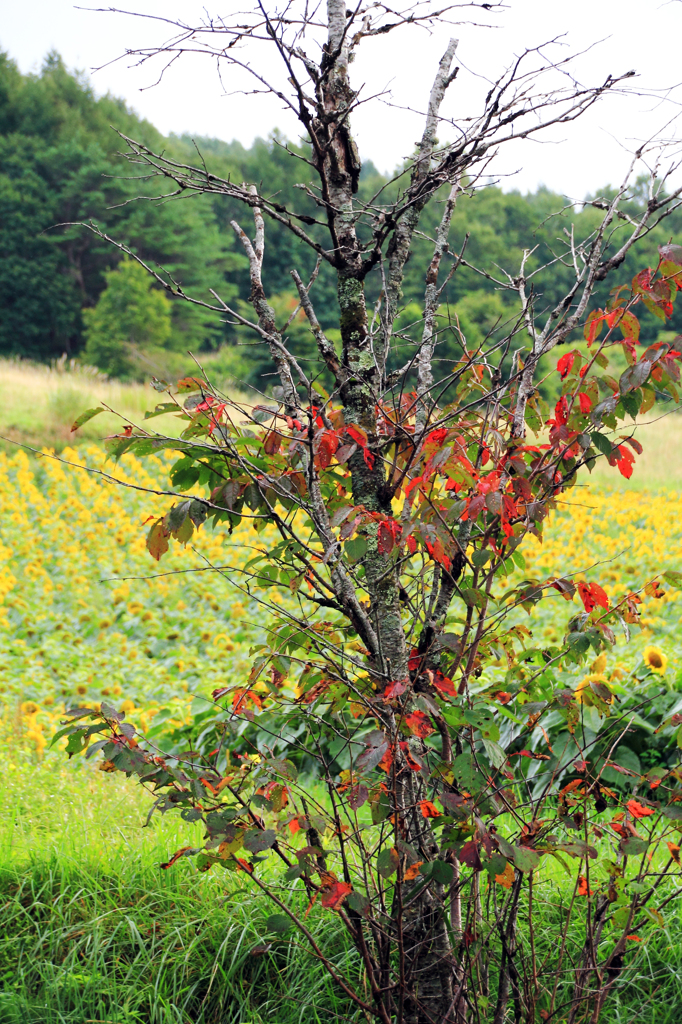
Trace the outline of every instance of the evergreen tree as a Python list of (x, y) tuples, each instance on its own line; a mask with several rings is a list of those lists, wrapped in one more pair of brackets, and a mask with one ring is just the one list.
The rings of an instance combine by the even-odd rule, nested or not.
[(149, 374), (149, 366), (155, 357), (155, 349), (163, 348), (171, 336), (171, 302), (165, 294), (154, 287), (149, 275), (138, 263), (125, 258), (117, 268), (106, 273), (107, 286), (94, 308), (84, 310), (83, 315), (86, 331), (85, 359), (110, 375), (125, 378), (140, 376), (140, 369)]

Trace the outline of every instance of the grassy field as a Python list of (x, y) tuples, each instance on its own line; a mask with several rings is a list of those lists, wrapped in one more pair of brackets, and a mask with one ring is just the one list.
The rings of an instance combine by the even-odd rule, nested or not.
[[(309, 955), (292, 941), (275, 942), (267, 952), (261, 952), (268, 908), (253, 898), (238, 874), (227, 887), (220, 877), (183, 870), (159, 871), (170, 850), (198, 838), (187, 825), (169, 820), (143, 830), (145, 807), (126, 783), (98, 772), (85, 773), (76, 766), (46, 763), (30, 772), (20, 761), (5, 776), (1, 799), (0, 858), (0, 1018), (3, 1024), (80, 1024), (86, 1022), (176, 1024), (266, 1022), (330, 1021), (339, 1003), (323, 974), (311, 974)], [(328, 917), (312, 914), (309, 923), (326, 953), (340, 965), (349, 957), (341, 935), (328, 929)]]
[[(47, 749), (65, 703), (115, 700), (142, 731), (165, 723), (189, 723), (213, 688), (248, 671), (250, 646), (258, 636), (258, 606), (240, 590), (239, 568), (265, 536), (241, 526), (231, 539), (201, 530), (192, 549), (175, 547), (164, 560), (163, 570), (195, 568), (189, 575), (146, 579), (157, 571), (144, 547), (144, 521), (164, 508), (165, 499), (116, 486), (82, 468), (103, 468), (124, 482), (155, 486), (165, 480), (166, 458), (125, 459), (115, 468), (94, 441), (115, 426), (96, 419), (79, 447), (68, 447), (68, 425), (83, 408), (104, 400), (135, 419), (158, 400), (149, 389), (104, 381), (84, 372), (6, 364), (0, 369), (2, 434), (43, 443), (49, 437), (72, 468), (7, 447), (0, 454), (0, 740), (3, 782), (0, 792), (0, 1024), (274, 1024), (357, 1019), (293, 938), (281, 939), (262, 952), (266, 907), (241, 875), (198, 874), (188, 859), (163, 872), (158, 866), (177, 848), (192, 842), (192, 826), (169, 817), (145, 829), (146, 799), (132, 784)], [(645, 451), (630, 482), (603, 466), (564, 497), (541, 545), (533, 541), (526, 550), (527, 574), (540, 577), (560, 572), (568, 563), (599, 578), (613, 597), (664, 568), (681, 569), (682, 419), (670, 417), (637, 429)], [(665, 929), (652, 932), (637, 954), (637, 975), (603, 1016), (601, 1024), (674, 1024), (682, 1006), (682, 924), (672, 915)], [(664, 685), (682, 692), (681, 608), (674, 591), (644, 604), (642, 632), (627, 646), (622, 643), (609, 655), (609, 667), (626, 675), (640, 664), (643, 645), (655, 641), (669, 656)], [(357, 969), (342, 936), (315, 907), (308, 920), (328, 955)], [(539, 635), (557, 639), (571, 610), (559, 597), (538, 609), (530, 624)], [(205, 572), (208, 564), (230, 565), (229, 578)], [(293, 887), (284, 898), (301, 899)]]
[[(134, 423), (141, 423), (145, 412), (153, 409), (162, 398), (147, 384), (125, 383), (109, 379), (94, 368), (61, 359), (50, 366), (34, 364), (23, 360), (0, 359), (0, 435), (7, 440), (0, 440), (0, 445), (7, 451), (13, 450), (11, 442), (19, 442), (38, 448), (45, 446), (59, 449), (72, 441), (71, 426), (78, 415), (86, 409), (102, 405), (114, 410)], [(79, 441), (99, 439), (122, 428), (121, 418), (106, 412), (80, 429), (78, 435)], [(176, 437), (181, 427), (173, 416), (161, 416), (152, 421), (156, 430)], [(187, 373), (197, 372), (196, 366), (188, 358)], [(204, 361), (210, 373), (211, 356)]]

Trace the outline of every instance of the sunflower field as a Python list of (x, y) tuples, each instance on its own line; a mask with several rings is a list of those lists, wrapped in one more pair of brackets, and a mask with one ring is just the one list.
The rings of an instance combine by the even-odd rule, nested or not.
[[(0, 452), (0, 741), (4, 778), (0, 839), (0, 1021), (78, 1024), (85, 1019), (164, 1023), (195, 1020), (197, 990), (202, 992), (202, 1020), (299, 1022), (302, 1005), (310, 1006), (312, 987), (320, 1021), (347, 1009), (301, 956), (276, 978), (259, 952), (267, 910), (233, 877), (227, 894), (221, 877), (183, 871), (158, 872), (169, 852), (192, 840), (194, 825), (168, 817), (145, 829), (145, 793), (124, 778), (97, 771), (96, 759), (65, 758), (62, 740), (49, 747), (67, 706), (113, 703), (161, 750), (196, 748), (216, 724), (211, 691), (248, 677), (262, 633), (263, 614), (240, 573), (256, 549), (275, 541), (271, 529), (199, 530), (185, 548), (175, 543), (159, 565), (146, 550), (147, 523), (163, 511), (171, 453), (141, 461), (127, 455), (113, 464), (100, 446), (64, 448), (59, 459)], [(680, 592), (665, 585), (641, 591), (645, 581), (667, 569), (682, 569), (678, 490), (619, 490), (599, 476), (576, 485), (546, 525), (542, 543), (532, 539), (507, 586), (575, 571), (576, 579), (599, 580), (611, 598), (640, 590), (641, 626), (582, 670), (566, 665), (560, 681), (578, 695), (586, 741), (599, 741), (609, 719), (592, 705), (590, 683), (606, 683), (618, 715), (627, 715), (628, 731), (617, 753), (621, 771), (639, 774), (665, 766), (682, 743), (682, 652)], [(682, 938), (661, 927), (641, 948), (636, 987), (622, 994), (623, 1021), (646, 994), (655, 1024), (671, 1024), (668, 1009), (682, 1000)], [(518, 623), (528, 649), (556, 645), (581, 607), (553, 591), (528, 614), (518, 608)], [(562, 722), (546, 713), (531, 739), (533, 750), (547, 750), (551, 767), (561, 772)], [(328, 928), (319, 934), (333, 956), (348, 956), (338, 932)], [(480, 686), (505, 685), (506, 663), (488, 668)], [(612, 787), (622, 781), (612, 767), (604, 767), (603, 778)], [(267, 587), (257, 595), (274, 602), (290, 599)], [(229, 747), (249, 754), (233, 734)], [(222, 984), (211, 985), (218, 968)]]
[[(258, 547), (268, 543), (273, 526), (258, 533), (244, 523), (233, 532), (201, 530), (186, 549), (176, 544), (159, 569), (145, 548), (145, 523), (162, 512), (165, 498), (150, 491), (164, 491), (170, 454), (141, 461), (129, 456), (112, 465), (101, 447), (65, 448), (60, 462), (48, 457), (30, 460), (26, 453), (0, 454), (0, 681), (3, 739), (29, 758), (42, 759), (66, 705), (114, 701), (142, 731), (160, 735), (191, 732), (192, 720), (206, 710), (211, 690), (249, 675), (250, 647), (259, 640), (259, 606), (241, 582), (240, 570)], [(574, 569), (578, 577), (598, 576), (611, 598), (622, 596), (662, 570), (679, 568), (682, 533), (678, 512), (681, 495), (674, 491), (614, 491), (604, 484), (592, 485), (587, 480), (554, 514), (541, 542), (531, 539), (519, 577), (542, 579)], [(580, 691), (590, 679), (607, 681), (620, 704), (645, 702), (649, 712), (636, 714), (641, 755), (652, 759), (670, 738), (654, 731), (682, 695), (682, 640), (679, 636), (682, 610), (677, 589), (643, 594), (641, 627), (629, 641), (622, 635), (608, 657), (599, 656), (588, 675), (567, 676), (567, 685)], [(528, 644), (557, 643), (573, 611), (558, 594), (519, 619), (529, 632)], [(272, 587), (268, 600), (282, 602), (281, 592)]]

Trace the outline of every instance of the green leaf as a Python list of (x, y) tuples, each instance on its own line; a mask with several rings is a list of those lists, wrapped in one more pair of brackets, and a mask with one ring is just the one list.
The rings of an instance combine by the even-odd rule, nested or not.
[(188, 543), (192, 536), (194, 531), (194, 524), (188, 515), (187, 517), (181, 526), (175, 531), (174, 536), (178, 541), (184, 545)]
[(490, 549), (485, 548), (483, 549), (475, 549), (471, 555), (471, 562), (476, 568), (480, 568), (486, 564), (492, 557), (493, 553)]
[(197, 529), (204, 523), (208, 515), (209, 507), (206, 503), (198, 499), (194, 499), (191, 503), (189, 509), (189, 517)]
[(272, 759), (267, 762), (267, 767), (274, 771), (279, 777), (291, 781), (295, 781), (298, 777), (298, 770), (291, 760), (276, 759)]
[(579, 655), (584, 654), (589, 649), (590, 643), (589, 637), (583, 633), (571, 632), (567, 638), (567, 642), (571, 651)]
[(173, 533), (180, 528), (185, 521), (187, 517), (191, 503), (191, 499), (187, 499), (172, 507), (164, 518), (164, 524), (165, 530), (169, 533)]
[(367, 916), (370, 906), (370, 902), (367, 896), (354, 890), (346, 897), (346, 904), (354, 911), (364, 916)]
[(381, 850), (377, 858), (377, 870), (383, 878), (387, 878), (394, 874), (397, 870), (399, 865), (399, 854), (395, 848)]
[(594, 431), (591, 436), (592, 443), (598, 450), (602, 454), (607, 457), (611, 456), (612, 449), (612, 445), (609, 439), (603, 434), (597, 431)]
[(353, 562), (357, 562), (365, 555), (367, 548), (367, 539), (363, 536), (358, 536), (346, 542), (344, 546), (345, 553), (349, 560)]
[(461, 591), (461, 596), (468, 607), (473, 607), (484, 608), (487, 600), (487, 597), (485, 593), (479, 589), (475, 588), (466, 588)]
[(518, 869), (525, 873), (529, 873), (537, 867), (540, 861), (540, 856), (535, 852), (529, 849), (522, 847), (514, 847), (513, 855), (515, 864)]
[(370, 807), (372, 820), (373, 824), (378, 824), (385, 820), (391, 812), (391, 807), (388, 793), (381, 791), (376, 799), (370, 800)]
[(634, 419), (637, 417), (641, 405), (642, 393), (640, 389), (637, 389), (621, 396), (621, 402), (626, 412)]
[(454, 869), (452, 864), (441, 860), (436, 860), (432, 862), (431, 879), (440, 884), (447, 886), (451, 884), (454, 876)]
[(146, 420), (170, 413), (181, 413), (182, 411), (180, 407), (175, 402), (159, 403), (154, 410), (145, 412), (144, 419)]
[(452, 765), (454, 776), (460, 789), (470, 792), (478, 792), (486, 783), (485, 779), (474, 763), (471, 753), (463, 753), (456, 757)]
[(74, 432), (87, 422), (106, 410), (101, 407), (96, 407), (96, 408), (85, 411), (78, 416), (71, 427), (71, 432)]
[(483, 743), (484, 748), (492, 765), (496, 768), (502, 768), (506, 762), (507, 758), (504, 750), (500, 747), (498, 743), (493, 740), (484, 738)]
[(663, 577), (674, 587), (678, 589), (682, 588), (682, 572), (668, 570), (663, 572)]
[(262, 830), (258, 829), (249, 829), (244, 836), (244, 848), (254, 854), (263, 852), (271, 848), (274, 844), (276, 840), (276, 833), (271, 829)]
[(682, 820), (682, 805), (678, 804), (673, 804), (661, 808), (661, 813), (670, 820)]
[(542, 420), (538, 412), (531, 404), (527, 404), (525, 412), (525, 421), (530, 430), (535, 434), (539, 434), (542, 429)]
[(637, 856), (642, 854), (648, 849), (648, 843), (646, 840), (632, 837), (621, 843), (622, 852), (626, 855), (631, 856)]
[(293, 927), (293, 923), (289, 917), (283, 914), (273, 914), (268, 917), (266, 921), (266, 927), (268, 932), (279, 934), (283, 934), (287, 932)]

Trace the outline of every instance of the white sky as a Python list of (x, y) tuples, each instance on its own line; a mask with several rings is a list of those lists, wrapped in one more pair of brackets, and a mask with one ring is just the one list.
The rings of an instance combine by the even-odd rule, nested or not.
[[(682, 39), (682, 1), (668, 0), (507, 0), (508, 10), (494, 15), (473, 11), (475, 19), (496, 25), (492, 30), (463, 25), (451, 31), (460, 39), (458, 58), (469, 70), (491, 78), (526, 46), (538, 45), (566, 32), (564, 53), (604, 40), (575, 66), (583, 83), (591, 83), (632, 69), (638, 72), (635, 86), (647, 91), (677, 86), (682, 76), (678, 53)], [(633, 96), (607, 99), (578, 124), (553, 129), (544, 143), (518, 143), (499, 158), (496, 171), (505, 175), (503, 187), (530, 190), (542, 184), (576, 199), (608, 183), (619, 182), (630, 159), (624, 149), (660, 131), (678, 111), (677, 104)], [(276, 126), (291, 137), (297, 137), (297, 126), (277, 101), (259, 96), (226, 96), (209, 58), (181, 59), (153, 89), (158, 72), (152, 65), (135, 69), (126, 58), (91, 75), (97, 93), (113, 92), (163, 131), (237, 139), (247, 145)], [(88, 71), (115, 59), (127, 48), (163, 43), (170, 32), (161, 23), (123, 15), (79, 9), (64, 0), (30, 0), (25, 4), (5, 2), (0, 29), (0, 45), (16, 60), (22, 72), (37, 70), (47, 50), (58, 49), (69, 67)], [(355, 85), (366, 80), (366, 95), (390, 88), (395, 105), (421, 105), (429, 90), (435, 66), (447, 43), (447, 29), (434, 36), (411, 30), (363, 41), (360, 58), (352, 68)], [(382, 171), (392, 170), (421, 134), (417, 118), (379, 102), (359, 110), (353, 124), (362, 156), (371, 158)], [(454, 118), (475, 111), (482, 82), (463, 72), (450, 91), (442, 113)], [(204, 8), (203, 0), (128, 0), (128, 9), (167, 17), (174, 12), (189, 21)], [(212, 14), (226, 14), (243, 4), (230, 0), (206, 0), (205, 7)], [(673, 133), (682, 136), (682, 123)]]

